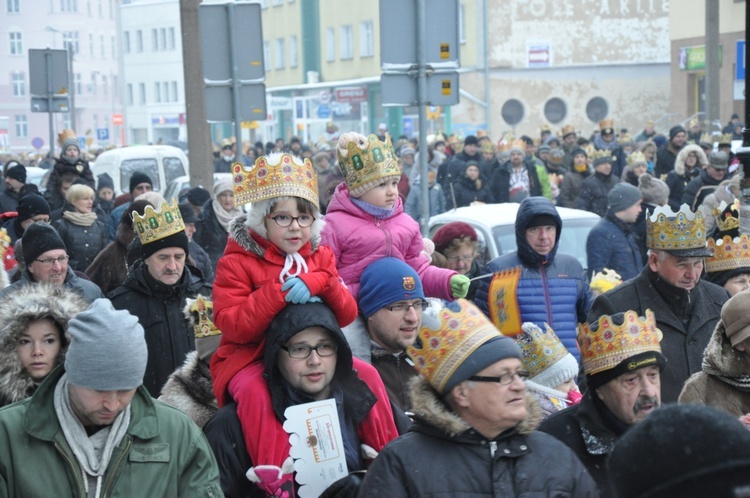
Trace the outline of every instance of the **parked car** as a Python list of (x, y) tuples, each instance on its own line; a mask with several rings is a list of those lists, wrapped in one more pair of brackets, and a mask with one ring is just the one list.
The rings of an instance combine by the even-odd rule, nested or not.
[(49, 174), (51, 170), (32, 166), (28, 166), (30, 167), (26, 167), (27, 179), (26, 183), (32, 183), (36, 185), (43, 194), (46, 189), (46, 185)]
[(113, 180), (116, 194), (126, 193), (132, 174), (138, 170), (146, 174), (152, 179), (153, 190), (160, 193), (164, 192), (168, 184), (174, 179), (182, 176), (189, 175), (189, 166), (187, 157), (181, 149), (167, 145), (150, 145), (146, 146), (136, 146), (119, 148), (104, 152), (97, 159), (92, 168), (94, 176), (107, 172)]
[[(461, 221), (468, 223), (476, 230), (478, 236), (479, 262), (483, 265), (501, 255), (513, 252), (517, 249), (515, 231), (516, 214), (519, 207), (519, 203), (503, 203), (468, 206), (459, 208), (431, 217), (429, 223), (429, 233), (431, 237), (442, 226), (450, 222)], [(588, 267), (586, 259), (586, 242), (589, 232), (601, 218), (596, 214), (586, 211), (561, 207), (556, 207), (563, 222), (563, 227), (557, 252), (571, 255), (579, 260), (584, 269)]]
[[(172, 199), (178, 199), (179, 193), (184, 189), (188, 189), (192, 187), (190, 183), (190, 178), (187, 174), (173, 179), (168, 185), (163, 195), (165, 199), (171, 202)], [(213, 178), (215, 183), (219, 178), (230, 178), (232, 173), (214, 173)]]

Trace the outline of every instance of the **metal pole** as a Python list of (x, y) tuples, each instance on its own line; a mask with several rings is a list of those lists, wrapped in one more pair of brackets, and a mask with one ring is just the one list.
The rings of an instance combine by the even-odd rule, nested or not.
[(233, 107), (236, 147), (237, 154), (235, 160), (242, 162), (242, 138), (240, 98), (240, 93), (241, 83), (239, 79), (239, 71), (237, 63), (237, 47), (235, 47), (235, 2), (229, 2), (227, 12), (228, 16), (230, 59), (232, 69)]
[(73, 46), (71, 41), (67, 41), (68, 61), (68, 67), (69, 79), (71, 83), (69, 86), (70, 106), (70, 115), (71, 129), (75, 131), (76, 129), (76, 117), (75, 94), (75, 89), (76, 79), (73, 70)]
[(47, 76), (47, 89), (48, 111), (49, 133), (49, 150), (52, 155), (54, 155), (54, 132), (53, 109), (54, 96), (53, 95), (52, 70), (52, 51), (49, 49), (45, 49), (45, 57)]
[(424, 236), (428, 236), (428, 225), (430, 213), (428, 178), (428, 150), (426, 142), (427, 129), (426, 106), (427, 91), (426, 80), (426, 9), (425, 0), (417, 0), (416, 16), (417, 26), (417, 49), (418, 79), (417, 92), (419, 116), (419, 155), (420, 189), (421, 206), (420, 219), (421, 232)]
[[(743, 139), (742, 147), (737, 151), (736, 155), (742, 165), (739, 172), (740, 178), (741, 199), (740, 212), (740, 224), (739, 231), (743, 234), (750, 234), (750, 113), (750, 105), (747, 104), (750, 97), (750, 88), (747, 77), (745, 79), (744, 95), (745, 105), (743, 111), (744, 116)], [(746, 22), (750, 17), (750, 2), (745, 2), (746, 10), (745, 16)], [(745, 67), (750, 66), (750, 55), (745, 49)], [(748, 40), (749, 33), (746, 25), (746, 34), (745, 39)]]
[(489, 48), (488, 37), (489, 39), (488, 30), (489, 8), (488, 6), (489, 0), (483, 0), (484, 14), (483, 19), (483, 29), (484, 33), (483, 40), (484, 64), (485, 108), (485, 112), (486, 130), (489, 137), (492, 137), (491, 128), (490, 99), (490, 87), (489, 64), (490, 59), (488, 52)]
[(705, 27), (706, 37), (705, 53), (706, 65), (706, 119), (710, 124), (719, 119), (720, 95), (719, 55), (719, 6), (720, 2), (716, 1), (707, 0), (705, 4), (706, 23)]

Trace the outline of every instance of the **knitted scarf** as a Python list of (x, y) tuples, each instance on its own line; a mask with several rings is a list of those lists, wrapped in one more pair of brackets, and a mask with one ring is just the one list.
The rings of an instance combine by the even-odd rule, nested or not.
[(213, 211), (218, 221), (225, 231), (229, 232), (229, 227), (231, 220), (238, 216), (243, 214), (242, 209), (235, 207), (228, 211), (224, 209), (218, 199), (214, 199), (212, 202)]
[(730, 377), (723, 375), (723, 373), (713, 365), (707, 362), (705, 355), (702, 364), (702, 370), (707, 374), (715, 377), (727, 384), (743, 392), (750, 392), (750, 375), (744, 375), (737, 377)]
[(76, 211), (63, 211), (62, 217), (75, 225), (88, 227), (94, 224), (97, 220), (97, 215), (93, 212), (83, 213)]

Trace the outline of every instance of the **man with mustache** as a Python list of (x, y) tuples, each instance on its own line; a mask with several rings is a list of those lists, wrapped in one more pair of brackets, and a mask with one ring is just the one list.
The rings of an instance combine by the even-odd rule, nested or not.
[[(195, 349), (193, 330), (183, 313), (187, 298), (195, 298), (199, 293), (210, 298), (212, 289), (210, 284), (206, 283), (201, 272), (187, 261), (189, 253), (189, 242), (177, 203), (171, 206), (165, 202), (156, 210), (149, 205), (142, 216), (133, 211), (134, 227), (138, 237), (133, 244), (140, 244), (140, 257), (129, 270), (124, 282), (108, 294), (115, 308), (127, 310), (138, 318), (145, 330), (148, 347), (148, 362), (143, 384), (152, 396), (158, 397), (162, 388), (173, 371), (183, 364), (187, 354)], [(132, 243), (130, 251), (134, 251)]]
[(571, 407), (553, 414), (541, 423), (538, 430), (552, 435), (570, 447), (587, 468), (598, 485), (602, 496), (613, 496), (605, 462), (616, 441), (631, 426), (639, 422), (661, 405), (660, 376), (667, 362), (661, 351), (660, 341), (662, 336), (651, 310), (646, 310), (644, 317), (633, 311), (600, 316), (597, 320), (579, 325), (577, 338), (581, 351), (581, 358), (587, 388), (580, 403)]

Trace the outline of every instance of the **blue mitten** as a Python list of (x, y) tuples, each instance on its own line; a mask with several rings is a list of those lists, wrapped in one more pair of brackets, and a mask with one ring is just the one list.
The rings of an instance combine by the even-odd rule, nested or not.
[(282, 292), (288, 290), (288, 292), (285, 297), (285, 301), (297, 304), (304, 304), (311, 298), (311, 294), (306, 284), (302, 280), (297, 277), (293, 277), (285, 282), (281, 287)]

